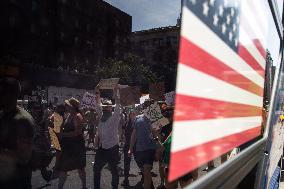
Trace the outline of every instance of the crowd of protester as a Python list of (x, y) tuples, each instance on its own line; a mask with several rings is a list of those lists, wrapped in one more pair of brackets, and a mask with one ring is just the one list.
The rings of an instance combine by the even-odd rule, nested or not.
[[(69, 171), (77, 170), (83, 189), (87, 188), (85, 166), (86, 168), (86, 150), (95, 150), (95, 158), (93, 170), (94, 184), (94, 188), (100, 188), (101, 173), (104, 166), (108, 164), (112, 177), (111, 185), (113, 189), (124, 187), (129, 187), (129, 174), (131, 161), (135, 161), (141, 172), (142, 176), (141, 180), (138, 184), (141, 188), (150, 189), (154, 188), (152, 177), (153, 162), (158, 162), (161, 182), (159, 188), (177, 188), (179, 182), (182, 187), (190, 183), (197, 178), (196, 170), (175, 182), (167, 183), (167, 178), (170, 153), (171, 137), (173, 117), (173, 107), (165, 105), (167, 103), (160, 103), (161, 111), (164, 117), (168, 118), (169, 124), (158, 130), (153, 129), (150, 120), (140, 111), (132, 107), (122, 107), (120, 103), (119, 88), (114, 88), (115, 105), (109, 100), (100, 98), (100, 86), (96, 88), (97, 101), (99, 105), (94, 108), (82, 109), (78, 100), (74, 98), (66, 99), (63, 104), (53, 105), (41, 109), (38, 107), (29, 111), (33, 116), (17, 105), (17, 99), (20, 93), (20, 86), (18, 80), (11, 78), (1, 78), (0, 91), (3, 97), (0, 102), (1, 113), (0, 138), (0, 188), (7, 188), (11, 189), (22, 188), (22, 189), (31, 188), (32, 171), (40, 170), (43, 178), (48, 182), (53, 179), (58, 179), (58, 189), (63, 189)], [(61, 116), (63, 120), (60, 126), (60, 130), (56, 135), (60, 143), (61, 149), (56, 149), (54, 154), (48, 128), (54, 128), (55, 122), (55, 114)], [(121, 158), (119, 150), (121, 146), (123, 150), (124, 168), (122, 186), (119, 186), (119, 165)], [(146, 100), (143, 105), (143, 110), (155, 102), (152, 100)], [(55, 163), (53, 169), (49, 170), (48, 168), (51, 162), (55, 156)]]

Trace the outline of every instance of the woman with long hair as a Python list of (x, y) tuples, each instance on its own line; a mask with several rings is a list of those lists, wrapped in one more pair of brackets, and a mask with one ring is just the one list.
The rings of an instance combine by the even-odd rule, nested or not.
[(85, 189), (86, 187), (86, 174), (85, 170), (86, 162), (86, 154), (85, 143), (83, 133), (83, 118), (81, 113), (79, 109), (80, 102), (74, 98), (70, 98), (69, 100), (65, 100), (65, 106), (68, 113), (67, 117), (63, 125), (62, 131), (59, 135), (61, 139), (61, 146), (62, 150), (57, 167), (59, 171), (59, 178), (58, 189), (62, 189), (66, 180), (68, 171), (77, 170), (82, 184), (82, 188)]

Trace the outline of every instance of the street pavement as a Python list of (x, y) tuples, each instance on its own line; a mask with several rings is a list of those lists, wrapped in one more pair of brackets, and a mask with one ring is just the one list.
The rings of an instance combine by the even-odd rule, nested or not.
[[(58, 179), (53, 180), (48, 183), (43, 179), (39, 171), (34, 171), (32, 178), (32, 189), (53, 189), (57, 188)], [(87, 189), (94, 189), (93, 182), (93, 166), (95, 154), (93, 151), (87, 151), (86, 161), (87, 161), (86, 167), (87, 179)], [(140, 188), (138, 183), (141, 179), (141, 175), (139, 175), (139, 169), (132, 157), (130, 175), (129, 179), (131, 187), (127, 188), (133, 189)], [(68, 176), (64, 188), (67, 189), (81, 189), (81, 183), (78, 175), (76, 171), (71, 171), (73, 172), (68, 172)], [(101, 182), (101, 189), (111, 189), (111, 174), (106, 165), (102, 171)], [(160, 184), (160, 180), (158, 168), (158, 163), (155, 161), (153, 169), (153, 182), (156, 189)], [(121, 174), (120, 173), (120, 180), (119, 188), (125, 188), (121, 184), (123, 181), (123, 154), (119, 165)], [(206, 168), (206, 164), (205, 166), (200, 167), (198, 173), (198, 178), (206, 174), (206, 171), (202, 171)], [(214, 162), (215, 166), (220, 165), (220, 158), (217, 158)], [(54, 165), (54, 158), (50, 166), (50, 170)]]
[[(58, 179), (52, 181), (48, 183), (44, 180), (43, 179), (40, 173), (40, 171), (34, 171), (33, 174), (32, 179), (32, 183), (33, 189), (40, 189), (38, 188), (50, 189), (57, 188), (58, 180)], [(87, 154), (86, 158), (87, 162), (86, 166), (87, 180), (87, 188), (89, 189), (94, 188), (93, 185), (93, 166), (95, 154), (93, 151), (88, 151)], [(80, 179), (76, 171), (71, 171), (73, 172), (68, 172), (68, 176), (64, 188), (69, 189), (79, 189), (81, 188), (81, 184)], [(139, 170), (134, 160), (132, 158), (131, 164), (130, 175), (129, 179), (131, 188), (140, 188), (134, 186), (140, 181), (141, 177), (141, 175), (139, 175)], [(105, 166), (102, 172), (101, 181), (101, 189), (110, 189), (111, 187), (111, 174), (109, 170), (108, 171), (108, 166)], [(155, 162), (153, 170), (153, 173), (157, 173), (154, 175), (153, 180), (155, 187), (158, 187), (160, 183), (158, 167), (158, 164)], [(123, 154), (119, 166), (121, 171), (120, 178), (120, 183), (119, 188), (125, 188), (121, 186), (121, 184), (124, 178), (123, 177)], [(54, 159), (49, 168), (51, 169), (52, 168), (54, 164)]]

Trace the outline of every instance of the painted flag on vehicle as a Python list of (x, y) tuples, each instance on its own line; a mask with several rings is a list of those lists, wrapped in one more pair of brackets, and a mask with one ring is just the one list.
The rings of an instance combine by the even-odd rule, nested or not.
[(169, 181), (174, 180), (199, 167), (207, 162), (216, 158), (238, 146), (260, 135), (261, 129), (264, 81), (266, 58), (266, 35), (268, 30), (267, 25), (263, 22), (262, 3), (257, 0), (244, 1), (230, 0), (184, 0), (182, 11), (182, 18), (179, 59), (177, 79), (175, 110), (171, 151)]

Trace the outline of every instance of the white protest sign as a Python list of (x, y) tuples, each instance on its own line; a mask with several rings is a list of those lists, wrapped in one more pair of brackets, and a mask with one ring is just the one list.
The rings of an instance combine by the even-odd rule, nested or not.
[(60, 104), (65, 102), (63, 101), (72, 97), (76, 98), (77, 99), (81, 102), (82, 100), (82, 98), (85, 92), (94, 93), (95, 93), (95, 90), (78, 89), (74, 88), (61, 87), (49, 86), (48, 89), (48, 102), (51, 102), (55, 104)]
[(157, 102), (155, 102), (155, 103), (151, 105), (145, 109), (143, 110), (143, 114), (150, 120), (154, 129), (158, 129), (168, 124), (170, 124), (169, 123), (168, 119), (163, 116), (161, 112), (160, 108)]
[(171, 92), (164, 94), (166, 103), (168, 104), (166, 105), (173, 106), (174, 105), (175, 95), (175, 91), (171, 91)]
[(82, 102), (82, 107), (85, 108), (95, 108), (97, 105), (97, 96), (94, 94), (92, 94), (87, 92), (83, 95)]
[(143, 104), (145, 101), (146, 100), (150, 98), (149, 95), (150, 94), (143, 96), (140, 98), (140, 104)]
[(101, 79), (99, 83), (100, 89), (113, 89), (118, 85), (119, 79), (120, 78), (111, 78), (107, 79)]

